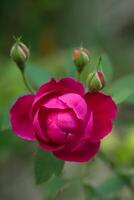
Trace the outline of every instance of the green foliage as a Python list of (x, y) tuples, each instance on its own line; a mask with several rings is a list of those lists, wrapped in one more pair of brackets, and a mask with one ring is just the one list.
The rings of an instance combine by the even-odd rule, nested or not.
[[(81, 78), (82, 82), (85, 82), (89, 73), (94, 72), (98, 69), (98, 70), (102, 70), (102, 71), (104, 74), (106, 82), (110, 81), (112, 79), (113, 73), (113, 66), (107, 54), (105, 53), (100, 54), (95, 52), (91, 52), (90, 58), (89, 59), (89, 63), (84, 69), (82, 73)], [(101, 62), (99, 66), (98, 67), (100, 55), (101, 57)]]
[(134, 128), (132, 127), (128, 128), (128, 129), (125, 135), (123, 136), (122, 141), (120, 144), (119, 146), (118, 144), (118, 149), (116, 151), (116, 162), (120, 164), (123, 164), (133, 162), (134, 158), (134, 152), (133, 154), (134, 150)]
[[(10, 130), (5, 130), (0, 132), (0, 157), (7, 157), (12, 155), (16, 156), (20, 158), (20, 157), (24, 159), (26, 159), (30, 156), (32, 152), (32, 148), (34, 147), (30, 146), (29, 142), (25, 141), (26, 140), (21, 140), (20, 138), (15, 136), (13, 132)], [(24, 150), (25, 148), (25, 152)]]
[(117, 176), (113, 175), (109, 177), (105, 180), (99, 185), (96, 187), (90, 186), (92, 185), (84, 184), (83, 187), (85, 194), (85, 200), (93, 199), (94, 200), (105, 200), (109, 199), (111, 200), (115, 199), (115, 195), (117, 197), (119, 192), (124, 186), (124, 184)]
[(57, 176), (59, 176), (64, 166), (64, 162), (55, 158), (51, 153), (46, 151), (41, 151), (43, 150), (39, 149), (36, 154), (35, 159), (35, 173), (36, 183), (39, 184), (40, 184), (48, 180), (49, 180), (49, 179), (54, 173)]
[(104, 54), (101, 54), (101, 58), (100, 69), (102, 69), (103, 74), (104, 72), (105, 78), (106, 83), (111, 80), (112, 80), (113, 76), (113, 65), (109, 57), (106, 53), (102, 53)]
[(48, 74), (47, 70), (39, 66), (34, 65), (32, 64), (28, 64), (26, 68), (26, 73), (29, 79), (34, 86), (38, 88), (39, 86), (46, 82), (50, 79), (50, 75)]
[(55, 197), (62, 186), (63, 188), (63, 186), (65, 182), (63, 179), (64, 178), (58, 177), (54, 177), (51, 179), (46, 183), (45, 184), (45, 190), (44, 194), (45, 192), (45, 196), (44, 200), (52, 200), (54, 199), (54, 195)]
[(120, 178), (114, 175), (113, 175), (109, 177), (105, 180), (105, 181), (101, 183), (97, 189), (100, 194), (107, 196), (111, 193), (115, 194), (114, 193), (119, 191), (124, 185), (124, 184), (120, 179)]
[(96, 196), (94, 189), (88, 185), (87, 184), (83, 184), (83, 187), (85, 196), (85, 200), (94, 199)]
[(131, 104), (131, 105), (134, 104), (134, 94), (131, 95), (130, 94), (126, 100), (126, 103)]
[(132, 73), (131, 75), (127, 75), (111, 83), (112, 84), (105, 89), (105, 90), (111, 95), (116, 102), (117, 104), (121, 103), (127, 99), (129, 97), (134, 94), (134, 76)]

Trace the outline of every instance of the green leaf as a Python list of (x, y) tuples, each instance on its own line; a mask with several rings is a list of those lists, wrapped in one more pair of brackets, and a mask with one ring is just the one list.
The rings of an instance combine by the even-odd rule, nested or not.
[(129, 96), (126, 100), (127, 103), (130, 104), (134, 104), (134, 94), (133, 94)]
[(127, 100), (127, 98), (134, 94), (134, 75), (128, 75), (124, 77), (119, 79), (114, 82), (109, 86), (106, 87), (108, 88), (105, 88), (107, 92), (111, 95), (117, 104), (121, 103), (126, 100)]
[(85, 195), (85, 200), (93, 199), (100, 200), (106, 200), (104, 196), (96, 189), (98, 188), (92, 187), (92, 186), (87, 184), (83, 184), (83, 187)]
[(84, 184), (83, 187), (85, 196), (85, 200), (93, 199), (96, 195), (95, 196), (94, 192), (88, 185)]
[(45, 198), (43, 199), (48, 200), (53, 200), (55, 195), (60, 188), (63, 187), (63, 186), (65, 182), (61, 177), (54, 177), (51, 179), (46, 183), (45, 182), (44, 189), (45, 187), (44, 195), (45, 193)]
[(36, 156), (35, 157), (35, 173), (36, 183), (39, 184), (40, 184), (48, 180), (49, 180), (49, 179), (54, 173), (56, 176), (60, 175), (61, 172), (64, 166), (64, 161), (59, 160), (53, 156), (50, 152), (44, 151), (43, 152), (40, 148), (37, 152)]
[(103, 195), (109, 195), (110, 193), (114, 193), (119, 191), (124, 185), (124, 183), (115, 175), (113, 175), (107, 179), (102, 183), (101, 183), (97, 189), (98, 192)]
[(102, 60), (101, 58), (101, 68), (104, 74), (106, 82), (112, 79), (113, 75), (113, 66), (111, 61), (109, 57), (106, 53), (103, 53), (101, 56)]

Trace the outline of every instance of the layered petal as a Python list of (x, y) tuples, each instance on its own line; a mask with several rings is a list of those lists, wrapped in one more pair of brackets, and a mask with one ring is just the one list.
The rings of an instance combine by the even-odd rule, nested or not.
[(112, 122), (116, 117), (117, 113), (117, 109), (116, 105), (110, 96), (105, 95), (101, 93), (95, 92), (97, 93), (88, 93), (85, 95), (85, 99), (90, 110), (92, 110), (93, 116), (93, 126), (92, 131), (91, 131), (88, 133), (86, 128), (86, 135), (89, 134), (90, 140), (90, 141), (95, 142), (99, 141), (103, 138), (108, 134), (111, 132), (112, 128)]
[(21, 97), (15, 102), (10, 111), (10, 117), (12, 128), (15, 134), (20, 137), (27, 140), (34, 140), (35, 138), (35, 136), (32, 129), (32, 122), (30, 118), (30, 110), (35, 97), (34, 95), (30, 94), (28, 95), (24, 95), (26, 96)]
[(39, 89), (36, 94), (36, 97), (33, 103), (32, 108), (31, 116), (33, 116), (38, 109), (39, 106), (44, 103), (44, 100), (46, 103), (46, 99), (49, 100), (52, 98), (50, 97), (57, 97), (63, 94), (68, 93), (74, 93), (78, 94), (82, 96), (84, 95), (84, 85), (79, 82), (71, 78), (64, 78), (58, 81), (53, 78), (50, 81), (42, 85)]
[(39, 112), (37, 112), (34, 119), (33, 124), (33, 128), (35, 135), (40, 147), (44, 150), (51, 151), (53, 151), (61, 148), (63, 146), (59, 146), (59, 145), (52, 142), (48, 136), (45, 129), (42, 127), (41, 126), (39, 120)]
[(54, 97), (52, 98), (43, 104), (44, 107), (52, 109), (52, 108), (57, 109), (64, 109), (68, 108), (67, 105), (60, 100), (59, 97)]
[(72, 110), (57, 110), (46, 109), (43, 107), (37, 112), (34, 118), (33, 126), (37, 136), (42, 139), (42, 141), (54, 144), (58, 144), (61, 145), (65, 143), (69, 142), (75, 138), (73, 137), (77, 137), (77, 131), (79, 130), (78, 134), (80, 131), (78, 120)]
[(82, 96), (84, 95), (84, 88), (83, 84), (82, 84), (76, 80), (72, 78), (69, 77), (61, 79), (58, 81), (53, 78), (47, 83), (46, 83), (39, 88), (39, 90), (38, 90), (36, 95), (39, 96), (43, 94), (43, 95), (47, 93), (48, 92), (53, 92), (58, 90), (62, 90), (63, 93), (63, 91), (66, 92), (73, 92), (78, 94)]
[(85, 132), (84, 135), (83, 133), (84, 137), (89, 137), (91, 134), (93, 130), (93, 123), (94, 125), (93, 116), (93, 112), (91, 112), (89, 116), (88, 114), (88, 119), (85, 125)]
[(79, 120), (80, 119), (84, 120), (84, 119), (87, 113), (87, 105), (85, 101), (80, 95), (72, 93), (67, 93), (69, 94), (65, 94), (59, 97), (60, 100), (64, 103), (70, 108), (72, 108)]
[(73, 149), (71, 144), (69, 145), (63, 146), (65, 147), (60, 150), (52, 152), (55, 156), (62, 160), (76, 162), (86, 162), (90, 160), (94, 155), (95, 157), (95, 155), (99, 149), (100, 146), (100, 142), (95, 143), (91, 143), (89, 139), (85, 140), (82, 141), (82, 139), (75, 148), (74, 147)]
[(98, 115), (104, 119), (113, 120), (116, 118), (117, 114), (117, 107), (113, 100), (112, 100), (111, 96), (109, 96), (99, 92), (93, 93), (88, 92), (85, 96), (85, 101), (86, 99), (87, 104), (91, 110), (93, 110), (94, 113)]

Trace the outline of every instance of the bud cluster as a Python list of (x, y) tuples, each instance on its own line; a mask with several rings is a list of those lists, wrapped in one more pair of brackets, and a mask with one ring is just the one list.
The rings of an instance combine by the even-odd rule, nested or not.
[[(14, 62), (15, 62), (22, 72), (24, 71), (25, 66), (25, 62), (28, 60), (29, 56), (29, 50), (27, 46), (20, 41), (20, 39), (17, 39), (16, 42), (11, 49), (10, 54), (10, 55)], [(102, 71), (100, 70), (96, 70), (98, 71), (89, 74), (87, 79), (87, 83), (88, 89), (90, 92), (94, 92), (99, 91), (103, 88), (105, 84), (104, 75)], [(89, 51), (86, 49), (82, 47), (73, 51), (72, 56), (74, 62), (77, 68), (78, 73), (81, 74), (81, 73), (84, 68), (89, 62)], [(101, 58), (100, 56), (98, 66), (98, 68), (101, 62)]]

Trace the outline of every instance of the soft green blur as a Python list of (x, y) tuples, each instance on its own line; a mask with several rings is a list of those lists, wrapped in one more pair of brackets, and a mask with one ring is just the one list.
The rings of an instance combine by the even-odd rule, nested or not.
[[(134, 1), (130, 0), (114, 1), (116, 0), (103, 0), (99, 1), (95, 0), (42, 0), (38, 1), (26, 0), (0, 0), (0, 23), (1, 27), (0, 34), (0, 200), (60, 200), (85, 200), (100, 199), (104, 200), (103, 197), (95, 198), (89, 198), (90, 195), (87, 188), (88, 183), (92, 184), (97, 190), (100, 196), (106, 194), (106, 199), (115, 200), (134, 200), (128, 187), (122, 184), (106, 164), (96, 157), (92, 162), (85, 164), (67, 163), (61, 177), (56, 178), (52, 177), (52, 179), (41, 186), (36, 186), (33, 167), (33, 159), (36, 149), (36, 145), (22, 140), (13, 135), (10, 130), (9, 117), (8, 113), (11, 106), (17, 97), (28, 92), (22, 80), (21, 74), (19, 70), (10, 58), (9, 53), (14, 41), (13, 36), (22, 36), (24, 42), (29, 47), (31, 54), (26, 72), (29, 81), (31, 85), (38, 87), (43, 83), (53, 76), (60, 78), (67, 75), (73, 77), (77, 76), (71, 56), (72, 51), (83, 44), (85, 48), (89, 49), (91, 58), (89, 66), (82, 71), (81, 81), (86, 82), (87, 74), (95, 70), (100, 54), (104, 56), (102, 64), (106, 80), (106, 89), (103, 90), (113, 95), (114, 99), (120, 102), (124, 97), (125, 101), (119, 105), (119, 111), (118, 118), (114, 124), (113, 132), (103, 141), (101, 147), (113, 161), (117, 164), (117, 168), (127, 176), (132, 178), (132, 182), (134, 182), (134, 91), (134, 14)], [(123, 80), (117, 83), (113, 81), (123, 78)], [(109, 87), (113, 84), (113, 88)]]

